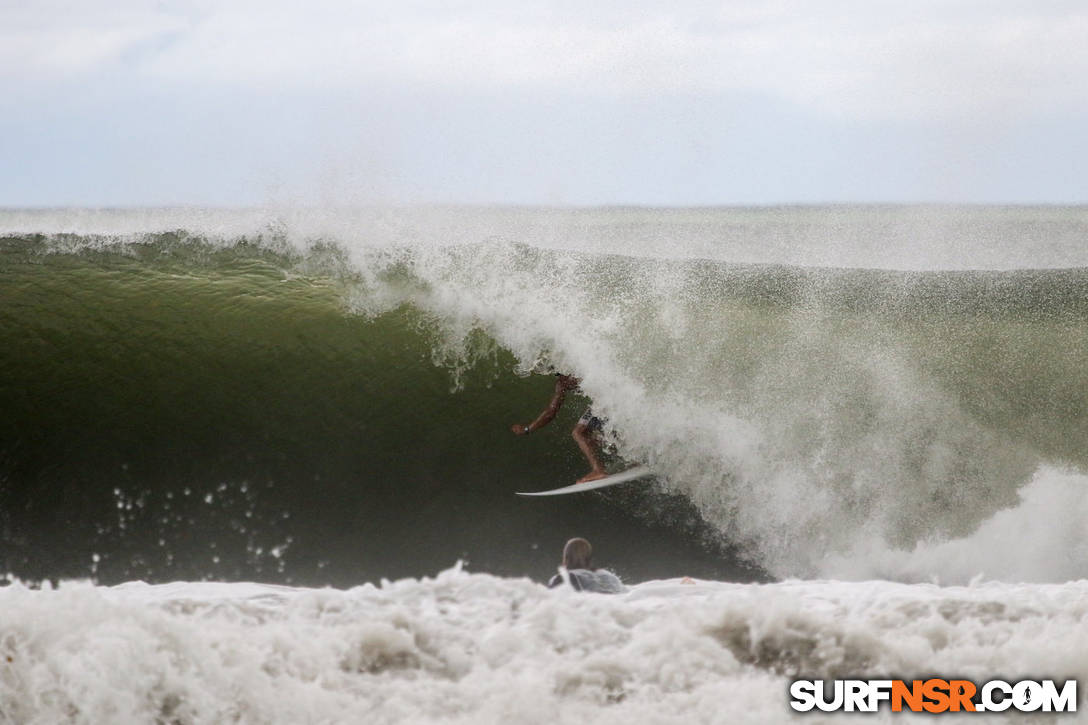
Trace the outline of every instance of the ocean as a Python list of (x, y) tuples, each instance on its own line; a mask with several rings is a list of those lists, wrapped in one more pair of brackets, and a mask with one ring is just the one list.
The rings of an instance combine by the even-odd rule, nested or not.
[[(0, 603), (0, 722), (776, 722), (790, 718), (789, 682), (798, 678), (1085, 679), (1088, 600), (1088, 207), (824, 206), (741, 208), (428, 207), (0, 210)], [(604, 419), (609, 467), (648, 463), (656, 478), (580, 495), (528, 500), (513, 493), (567, 486), (588, 469), (569, 432), (587, 406)], [(614, 570), (631, 588), (623, 596), (583, 595), (543, 588), (572, 535), (591, 540), (596, 563)], [(551, 397), (555, 369), (583, 380), (551, 425), (525, 438), (509, 429), (538, 415)]]

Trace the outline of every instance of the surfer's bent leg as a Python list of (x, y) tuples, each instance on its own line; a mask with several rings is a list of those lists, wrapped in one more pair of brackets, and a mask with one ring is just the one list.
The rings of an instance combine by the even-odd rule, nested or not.
[(585, 456), (591, 467), (591, 472), (577, 480), (578, 484), (600, 479), (606, 477), (607, 473), (599, 458), (597, 434), (602, 426), (602, 421), (591, 414), (591, 410), (587, 409), (572, 431), (572, 436)]

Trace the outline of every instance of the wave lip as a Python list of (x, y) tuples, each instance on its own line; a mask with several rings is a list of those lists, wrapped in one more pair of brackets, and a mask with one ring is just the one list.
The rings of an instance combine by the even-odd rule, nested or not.
[(804, 206), (669, 208), (602, 207), (594, 208), (445, 206), (422, 206), (198, 208), (186, 207), (123, 209), (0, 209), (0, 234), (18, 235), (35, 234), (130, 238), (185, 230), (194, 235), (225, 240), (278, 235), (301, 247), (316, 238), (348, 247), (459, 246), (491, 240), (515, 241), (537, 248), (679, 260), (703, 259), (741, 264), (766, 264), (818, 268), (912, 270), (919, 271), (1052, 269), (1088, 267), (1088, 252), (1082, 243), (1088, 228), (1088, 206), (825, 205)]

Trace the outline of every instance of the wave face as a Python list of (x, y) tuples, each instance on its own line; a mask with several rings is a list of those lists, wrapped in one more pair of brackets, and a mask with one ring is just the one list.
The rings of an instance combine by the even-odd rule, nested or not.
[[(549, 571), (567, 536), (586, 535), (621, 574), (636, 578), (687, 573), (717, 577), (774, 576), (964, 580), (976, 576), (1049, 582), (1088, 575), (1085, 488), (1088, 425), (1088, 213), (1081, 209), (828, 208), (741, 210), (376, 209), (360, 211), (5, 212), (0, 219), (0, 475), (7, 570), (23, 577), (90, 576), (105, 580), (222, 577), (341, 583), (436, 570), (463, 556), (475, 567), (509, 575)], [(589, 402), (607, 421), (619, 458), (649, 462), (664, 478), (656, 487), (628, 487), (546, 503), (521, 501), (510, 492), (566, 485), (585, 468), (566, 432)], [(579, 374), (583, 392), (547, 432), (523, 440), (507, 429), (538, 414), (551, 393), (547, 365)]]

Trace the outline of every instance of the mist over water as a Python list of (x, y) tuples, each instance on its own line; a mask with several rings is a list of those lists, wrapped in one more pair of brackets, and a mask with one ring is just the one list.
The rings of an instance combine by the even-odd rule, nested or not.
[[(1083, 442), (1088, 434), (1088, 213), (1079, 208), (816, 207), (742, 210), (383, 209), (324, 211), (5, 212), (0, 218), (2, 241), (1, 396), (9, 413), (1, 439), (6, 532), (21, 545), (7, 566), (45, 576), (97, 569), (118, 577), (282, 576), (305, 570), (334, 572), (329, 579), (442, 567), (462, 555), (499, 574), (548, 567), (567, 535), (588, 535), (618, 570), (636, 576), (707, 575), (796, 577), (1059, 581), (1088, 575)], [(607, 423), (623, 460), (649, 462), (662, 478), (653, 488), (624, 488), (541, 506), (515, 500), (511, 491), (564, 485), (583, 470), (566, 430), (588, 402)], [(550, 394), (546, 364), (580, 375), (585, 399), (572, 401), (547, 436), (516, 439), (507, 428), (538, 413)], [(63, 529), (72, 533), (52, 547), (41, 543)]]

